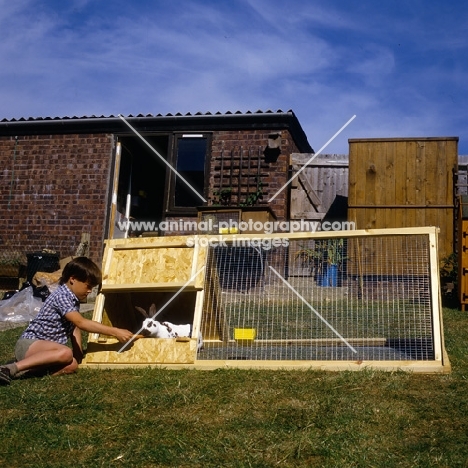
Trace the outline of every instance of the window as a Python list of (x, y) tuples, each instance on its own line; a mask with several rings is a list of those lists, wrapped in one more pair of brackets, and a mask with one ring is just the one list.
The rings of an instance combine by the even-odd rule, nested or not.
[(208, 140), (207, 135), (201, 134), (176, 135), (173, 165), (180, 177), (173, 171), (170, 171), (171, 184), (170, 199), (169, 210), (174, 209), (179, 211), (200, 206), (204, 204), (206, 179), (205, 172), (207, 160)]

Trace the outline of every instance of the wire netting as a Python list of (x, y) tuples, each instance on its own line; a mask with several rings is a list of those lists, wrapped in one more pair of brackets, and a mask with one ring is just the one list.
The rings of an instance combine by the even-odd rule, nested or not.
[(198, 360), (399, 360), (434, 360), (433, 312), (431, 300), (430, 238), (426, 235), (393, 236), (317, 239), (276, 239), (276, 244), (267, 241), (211, 247), (209, 265), (216, 271), (207, 277), (207, 296), (212, 314), (204, 314), (202, 325), (205, 335), (204, 350), (198, 353)]

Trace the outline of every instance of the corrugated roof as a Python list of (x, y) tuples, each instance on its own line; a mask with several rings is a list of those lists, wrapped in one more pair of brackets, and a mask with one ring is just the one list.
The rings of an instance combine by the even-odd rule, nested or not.
[[(208, 111), (206, 112), (186, 113), (184, 114), (179, 112), (174, 114), (170, 113), (164, 114), (159, 113), (157, 114), (139, 114), (135, 115), (131, 114), (123, 117), (128, 118), (153, 118), (176, 117), (188, 117), (211, 116), (247, 115), (270, 114), (294, 114), (293, 110), (283, 111), (280, 109), (275, 111), (271, 110), (261, 111), (263, 110), (251, 111), (249, 110), (245, 112), (239, 111), (227, 111), (224, 113), (218, 111), (214, 113)], [(39, 117), (32, 117), (10, 118), (12, 119), (3, 118), (0, 123), (25, 122), (55, 121), (66, 120), (106, 119), (115, 119), (119, 118), (119, 115), (107, 115), (109, 116), (102, 115), (98, 116), (94, 115), (84, 115), (86, 116)]]
[[(295, 142), (300, 152), (308, 153), (313, 151), (301, 126), (293, 111), (289, 110), (285, 112), (279, 109), (275, 111), (269, 110), (245, 111), (210, 112), (155, 114), (142, 114), (122, 116), (143, 132), (205, 131), (257, 129), (264, 129), (270, 131), (288, 130)], [(124, 124), (119, 115), (100, 116), (92, 115), (90, 116), (36, 117), (0, 120), (0, 136), (12, 136), (85, 133), (107, 133), (120, 134), (128, 130), (123, 128)]]

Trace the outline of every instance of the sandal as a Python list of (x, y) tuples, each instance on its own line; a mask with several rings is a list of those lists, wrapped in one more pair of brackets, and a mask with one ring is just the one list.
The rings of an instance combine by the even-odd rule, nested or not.
[(12, 379), (11, 380), (10, 369), (7, 367), (4, 366), (0, 367), (0, 385), (9, 385)]

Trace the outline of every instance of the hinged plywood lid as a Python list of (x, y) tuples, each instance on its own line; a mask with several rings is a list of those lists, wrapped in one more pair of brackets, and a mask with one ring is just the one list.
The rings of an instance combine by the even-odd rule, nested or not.
[(188, 236), (167, 237), (116, 239), (106, 241), (103, 263), (103, 278), (102, 291), (109, 291), (142, 290), (146, 289), (157, 290), (177, 290), (183, 287), (187, 290), (198, 290), (203, 288), (204, 275), (202, 271), (205, 267), (207, 252), (207, 247), (199, 247), (198, 242), (189, 242)]

